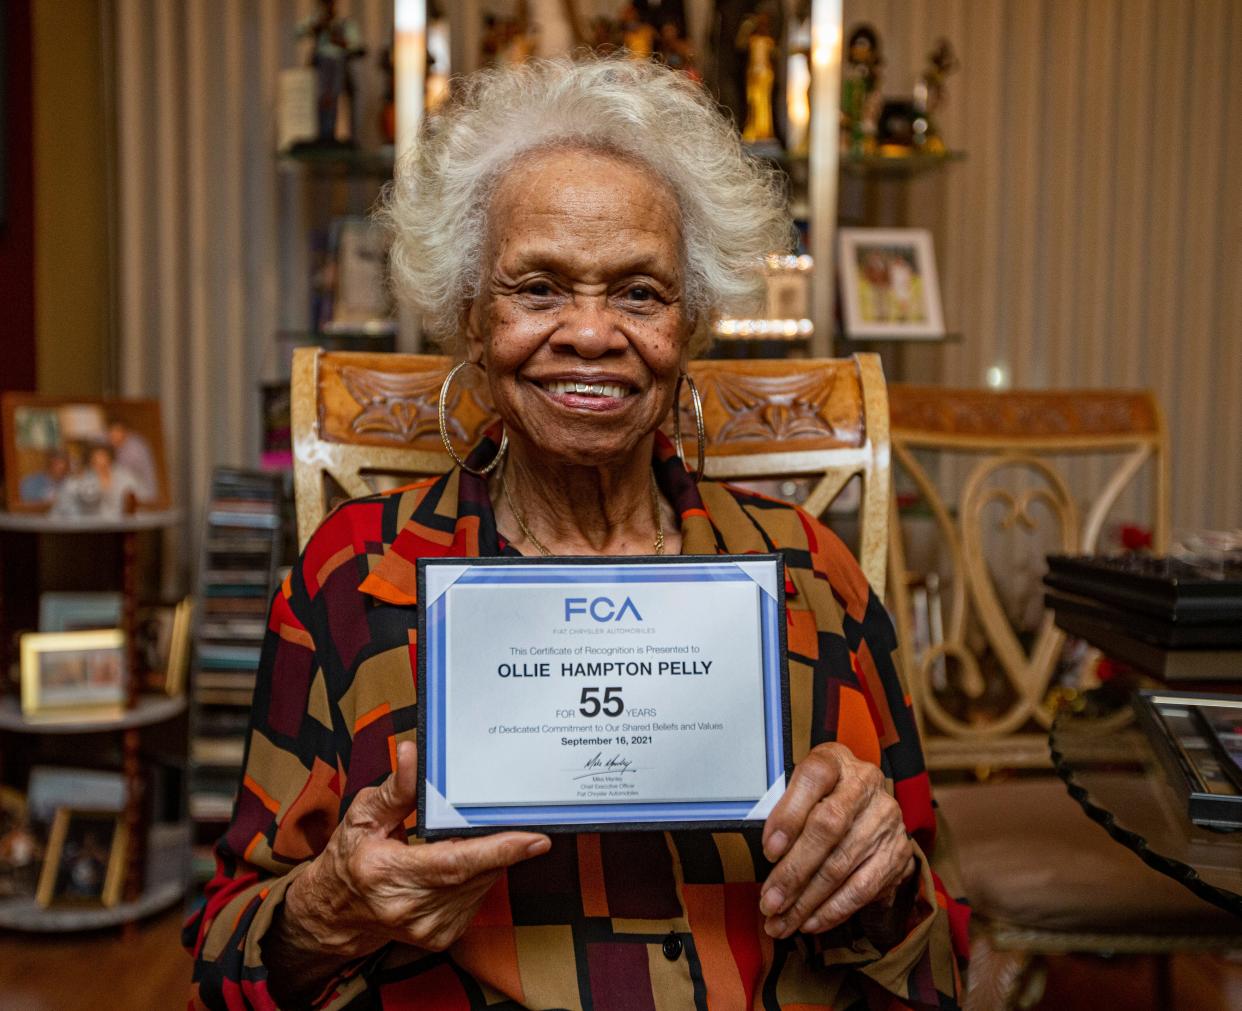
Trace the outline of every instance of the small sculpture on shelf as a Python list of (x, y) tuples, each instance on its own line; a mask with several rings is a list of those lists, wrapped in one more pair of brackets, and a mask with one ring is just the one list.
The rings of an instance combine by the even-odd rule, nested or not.
[(317, 106), (318, 132), (316, 143), (322, 145), (342, 144), (352, 146), (355, 119), (353, 105), (355, 90), (349, 63), (365, 54), (358, 28), (354, 20), (336, 15), (336, 0), (318, 0), (319, 13), (303, 21), (297, 31), (297, 39), (311, 38), (313, 45), (308, 64), (317, 71)]
[(841, 114), (842, 148), (852, 154), (858, 155), (874, 153), (876, 129), (882, 100), (881, 90), (883, 57), (878, 33), (872, 25), (863, 22), (853, 28), (848, 39), (841, 91)]
[(772, 143), (776, 140), (772, 105), (775, 79), (774, 58), (777, 45), (770, 26), (771, 18), (767, 10), (759, 10), (744, 20), (737, 36), (737, 47), (747, 53), (745, 88), (747, 112), (741, 139), (747, 143), (754, 144)]
[(945, 79), (961, 65), (948, 38), (939, 38), (928, 56), (928, 63), (914, 88), (914, 106), (918, 117), (914, 122), (915, 146), (930, 154), (944, 154), (945, 146), (934, 115), (942, 106), (945, 94)]

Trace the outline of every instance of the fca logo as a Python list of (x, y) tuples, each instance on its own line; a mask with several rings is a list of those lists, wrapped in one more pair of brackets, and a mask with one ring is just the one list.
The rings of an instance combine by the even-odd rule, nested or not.
[(585, 598), (564, 598), (565, 621), (570, 622), (574, 615), (589, 615), (595, 622), (618, 622), (628, 613), (637, 621), (643, 620), (632, 600), (628, 595), (618, 609), (612, 598), (600, 596), (589, 600)]

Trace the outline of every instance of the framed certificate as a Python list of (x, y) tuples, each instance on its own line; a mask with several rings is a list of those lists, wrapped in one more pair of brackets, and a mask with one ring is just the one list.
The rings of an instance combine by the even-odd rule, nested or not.
[(774, 554), (706, 557), (421, 559), (418, 563), (419, 623), (418, 656), (420, 783), (417, 829), (427, 839), (515, 828), (554, 832), (760, 826), (784, 789), (791, 769), (783, 561)]

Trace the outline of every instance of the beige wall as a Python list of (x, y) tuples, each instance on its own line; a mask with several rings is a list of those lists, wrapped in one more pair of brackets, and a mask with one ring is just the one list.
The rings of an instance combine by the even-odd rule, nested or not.
[(963, 334), (960, 344), (907, 357), (928, 380), (979, 387), (993, 364), (1007, 369), (1015, 386), (1146, 386), (1156, 389), (1165, 409), (1173, 446), (1174, 525), (1242, 526), (1242, 3), (1221, 0), (845, 0), (845, 31), (858, 20), (872, 20), (882, 35), (887, 63), (885, 92), (908, 93), (936, 37), (948, 36), (959, 54), (963, 68), (949, 80), (943, 127), (950, 146), (966, 150), (968, 160), (938, 177), (915, 184), (910, 218), (935, 230), (947, 322)]
[(109, 389), (113, 366), (109, 349), (110, 303), (106, 127), (101, 51), (100, 0), (36, 0), (32, 8), (33, 36), (33, 134), (35, 185), (35, 256), (37, 379), (39, 391), (60, 394), (99, 394)]

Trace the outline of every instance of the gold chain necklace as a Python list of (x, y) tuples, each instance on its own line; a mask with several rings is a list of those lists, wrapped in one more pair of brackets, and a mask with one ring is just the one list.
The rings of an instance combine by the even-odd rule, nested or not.
[[(545, 557), (554, 554), (535, 536), (526, 523), (522, 514), (517, 507), (507, 485), (506, 474), (502, 471), (500, 478), (501, 487), (506, 501), (524, 537)], [(650, 497), (653, 516), (657, 529), (654, 545), (654, 555), (664, 554), (665, 538), (661, 512), (659, 506), (657, 487), (653, 471), (649, 471), (650, 479)]]

